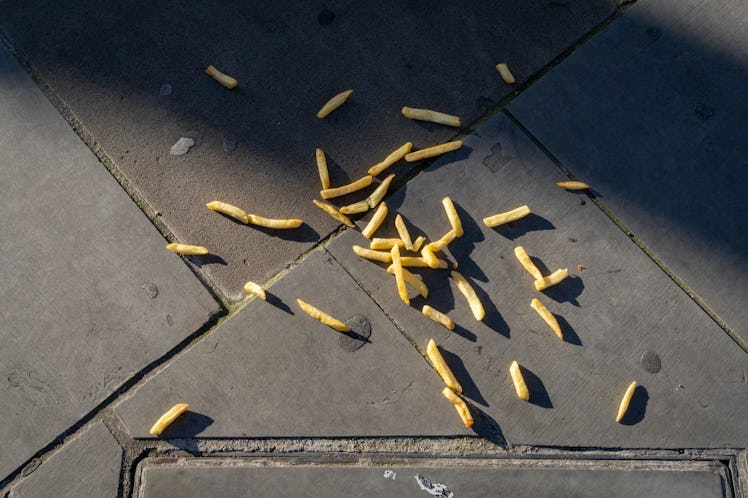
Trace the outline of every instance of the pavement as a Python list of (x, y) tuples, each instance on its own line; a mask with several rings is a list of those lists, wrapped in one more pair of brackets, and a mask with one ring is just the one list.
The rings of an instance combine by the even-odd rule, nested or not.
[[(0, 184), (2, 191), (0, 297), (0, 496), (627, 496), (748, 497), (748, 282), (748, 172), (744, 122), (748, 122), (748, 7), (743, 2), (567, 0), (436, 5), (432, 2), (279, 2), (262, 6), (227, 1), (218, 8), (201, 2), (124, 2), (0, 0)], [(361, 258), (351, 248), (371, 242), (361, 234), (373, 213), (353, 215), (354, 228), (344, 226), (311, 203), (321, 196), (314, 149), (325, 150), (333, 187), (356, 180), (406, 141), (417, 150), (459, 138), (463, 147), (432, 159), (395, 163), (366, 190), (329, 201), (339, 207), (365, 199), (390, 172), (396, 176), (385, 198), (388, 214), (375, 237), (399, 237), (394, 218), (401, 215), (411, 235), (437, 240), (452, 228), (441, 199), (451, 197), (465, 232), (439, 253), (447, 268), (408, 268), (427, 285), (427, 297), (408, 286), (406, 305), (386, 264)], [(278, 230), (243, 224), (204, 208), (211, 200), (223, 200), (263, 217), (303, 219), (298, 229)], [(431, 338), (454, 374), (474, 424), (468, 428), (442, 392), (444, 382), (426, 357)], [(540, 292), (514, 255), (521, 245), (543, 275), (568, 267), (568, 278)], [(407, 120), (399, 112), (403, 105), (434, 109), (461, 117), (461, 127)], [(302, 312), (299, 297), (351, 326), (350, 333), (338, 332)], [(148, 432), (156, 419), (178, 402), (190, 407), (157, 437)], [(532, 214), (492, 229), (482, 219), (526, 204)], [(477, 320), (452, 271), (465, 276), (486, 314)], [(350, 100), (323, 120), (315, 114), (331, 96), (353, 88)], [(169, 241), (207, 246), (208, 256), (179, 256), (164, 249)], [(209, 63), (239, 80), (231, 91), (203, 73)], [(529, 305), (536, 298), (560, 323), (561, 340)], [(425, 303), (448, 315), (456, 325), (452, 331), (422, 315)], [(518, 361), (530, 398), (518, 398), (509, 366)], [(632, 380), (637, 382), (625, 416), (616, 423), (618, 406)], [(242, 286), (251, 279), (266, 288), (266, 301), (246, 294)], [(585, 180), (591, 188), (570, 192), (555, 185), (566, 180)], [(494, 67), (507, 62), (517, 81), (506, 85)], [(171, 153), (183, 137), (193, 144), (184, 154)]]

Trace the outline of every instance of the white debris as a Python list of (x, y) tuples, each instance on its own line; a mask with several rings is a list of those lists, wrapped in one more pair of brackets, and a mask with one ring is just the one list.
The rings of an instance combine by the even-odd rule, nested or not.
[(195, 145), (195, 141), (192, 138), (182, 137), (172, 146), (170, 150), (170, 154), (176, 156), (180, 156), (185, 154)]
[(391, 470), (385, 470), (384, 474), (384, 478), (387, 479), (395, 480), (396, 478), (396, 472), (395, 472)]
[(433, 496), (440, 498), (454, 498), (454, 493), (448, 489), (446, 485), (438, 483), (433, 483), (422, 475), (418, 474), (414, 476), (419, 485), (420, 489), (428, 493)]

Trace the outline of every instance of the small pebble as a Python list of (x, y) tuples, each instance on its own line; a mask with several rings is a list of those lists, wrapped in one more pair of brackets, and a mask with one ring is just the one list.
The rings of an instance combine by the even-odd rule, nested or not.
[(185, 154), (195, 145), (195, 141), (193, 139), (185, 137), (181, 137), (170, 149), (170, 155), (176, 156), (180, 156)]
[(173, 90), (171, 85), (168, 83), (163, 83), (161, 87), (159, 92), (161, 96), (166, 96), (171, 95)]

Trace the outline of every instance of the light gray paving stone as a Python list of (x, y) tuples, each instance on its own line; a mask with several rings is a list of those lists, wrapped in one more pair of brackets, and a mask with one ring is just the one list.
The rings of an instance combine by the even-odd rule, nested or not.
[[(254, 300), (215, 331), (140, 388), (117, 408), (131, 435), (138, 438), (151, 437), (148, 433), (151, 423), (176, 402), (190, 403), (190, 410), (161, 435), (167, 439), (199, 437), (303, 437), (473, 434), (464, 429), (453, 406), (441, 396), (441, 380), (370, 299), (326, 252), (317, 251), (268, 290), (268, 301)], [(295, 301), (298, 297), (342, 320), (361, 313), (372, 325), (368, 342), (358, 349), (349, 348), (342, 334), (318, 322), (302, 312)]]
[(245, 496), (288, 496), (367, 497), (391, 496), (420, 498), (432, 496), (477, 497), (493, 496), (538, 497), (656, 496), (661, 497), (732, 497), (733, 493), (726, 468), (717, 462), (646, 462), (624, 461), (612, 463), (595, 462), (481, 461), (479, 467), (473, 462), (446, 463), (437, 461), (400, 463), (372, 462), (334, 466), (321, 462), (311, 465), (278, 466), (277, 462), (256, 461), (238, 462), (225, 460), (213, 462), (190, 459), (171, 464), (145, 464), (142, 473), (140, 497), (192, 497), (221, 495), (227, 498)]
[(748, 73), (748, 3), (741, 0), (718, 2), (690, 0), (678, 1), (640, 2), (512, 103), (509, 110), (575, 175), (591, 184), (602, 201), (698, 295), (748, 344), (748, 282), (733, 276), (748, 274), (748, 172), (745, 158), (748, 152), (744, 126), (748, 117), (748, 94), (744, 91)]
[(176, 255), (165, 250), (165, 240), (70, 128), (4, 47), (0, 47), (0, 212), (0, 282), (0, 421), (0, 480), (90, 411), (133, 375), (201, 327), (221, 307)]
[(112, 497), (117, 496), (120, 478), (120, 472), (122, 461), (122, 450), (106, 427), (101, 423), (97, 423), (68, 444), (12, 489), (10, 496), (16, 498), (32, 497), (36, 498), (49, 497)]
[[(464, 148), (443, 158), (387, 200), (391, 213), (376, 236), (393, 236), (395, 212), (403, 215), (415, 233), (422, 231), (434, 240), (451, 228), (439, 200), (449, 194), (461, 215), (466, 235), (449, 245), (450, 257), (459, 263), (459, 271), (471, 281), (487, 311), (483, 323), (475, 320), (466, 302), (444, 270), (418, 270), (430, 288), (429, 299), (413, 298), (409, 307), (398, 298), (394, 280), (380, 264), (361, 259), (352, 252), (351, 245), (369, 243), (359, 232), (351, 230), (341, 235), (327, 248), (421, 349), (432, 338), (447, 351), (447, 358), (463, 387), (463, 392), (497, 422), (509, 444), (615, 447), (744, 447), (748, 441), (743, 414), (748, 407), (747, 355), (590, 201), (554, 186), (563, 175), (505, 115), (498, 115), (465, 140)], [(570, 276), (564, 282), (542, 293), (535, 291), (533, 277), (520, 266), (512, 251), (521, 244), (546, 274), (559, 268), (569, 268)], [(480, 220), (489, 215), (513, 209), (524, 204), (528, 204), (534, 215), (504, 227), (488, 229)], [(517, 399), (508, 370), (515, 359), (532, 374), (530, 403)], [(561, 342), (530, 306), (531, 299), (538, 298), (558, 317), (567, 340)], [(614, 422), (621, 396), (633, 379), (641, 385), (634, 398), (631, 415), (621, 425)], [(458, 325), (453, 333), (420, 315), (424, 302), (451, 316)], [(656, 362), (651, 352), (660, 359), (660, 369), (656, 374)]]

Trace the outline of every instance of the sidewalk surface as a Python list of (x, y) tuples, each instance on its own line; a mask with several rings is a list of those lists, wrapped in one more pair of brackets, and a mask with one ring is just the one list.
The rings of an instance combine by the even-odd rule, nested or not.
[[(0, 496), (440, 496), (748, 496), (748, 200), (748, 94), (748, 6), (743, 2), (574, 0), (518, 2), (276, 2), (272, 3), (124, 2), (0, 0), (0, 249), (0, 420)], [(412, 237), (436, 241), (452, 228), (441, 199), (451, 198), (464, 231), (437, 254), (444, 268), (407, 267), (429, 289), (425, 296), (408, 284), (406, 305), (386, 264), (362, 258), (351, 247), (370, 247), (362, 232), (373, 212), (351, 215), (355, 228), (343, 225), (311, 203), (321, 195), (314, 149), (325, 150), (332, 187), (353, 182), (407, 141), (414, 151), (458, 139), (463, 146), (436, 158), (396, 162), (362, 191), (328, 200), (338, 208), (363, 200), (391, 173), (386, 218), (374, 237), (396, 239), (398, 214)], [(468, 429), (442, 392), (444, 382), (425, 356), (431, 338), (454, 374), (474, 423)], [(300, 228), (283, 230), (246, 225), (204, 207), (219, 199), (266, 218), (302, 218)], [(514, 254), (521, 245), (544, 276), (566, 267), (570, 276), (540, 292)], [(461, 127), (405, 119), (402, 106), (432, 109), (461, 117)], [(302, 312), (299, 297), (351, 326), (340, 333)], [(178, 402), (191, 406), (158, 437), (148, 433), (155, 420)], [(491, 229), (483, 218), (528, 205), (531, 215)], [(207, 256), (177, 256), (164, 248), (170, 241), (207, 246)], [(348, 101), (323, 120), (315, 115), (329, 97), (352, 88)], [(461, 274), (475, 291), (485, 315), (478, 318), (457, 284)], [(229, 91), (203, 72), (210, 63), (240, 82)], [(529, 304), (537, 298), (560, 324), (560, 339)], [(452, 331), (422, 315), (426, 304), (448, 315), (456, 325)], [(509, 366), (518, 361), (530, 398), (519, 399)], [(624, 418), (616, 422), (618, 407), (631, 381), (637, 382)], [(266, 288), (267, 300), (251, 297), (242, 288), (251, 279)], [(571, 192), (555, 184), (569, 179), (586, 181), (591, 188)], [(494, 67), (506, 62), (517, 80), (507, 85)]]

